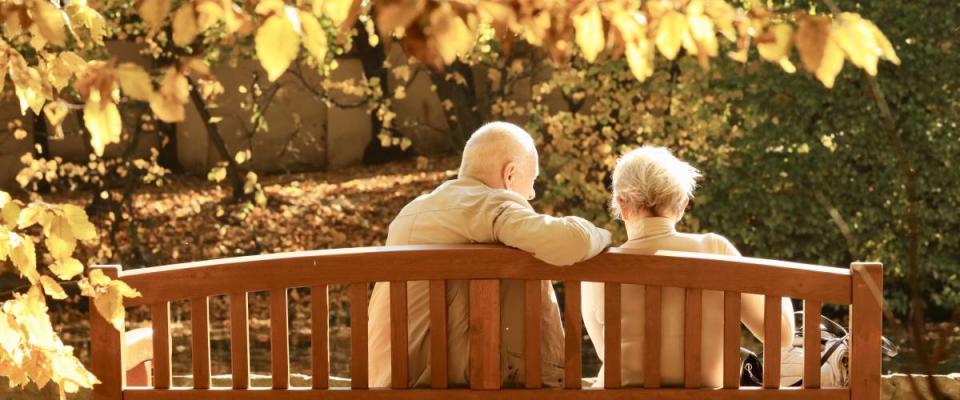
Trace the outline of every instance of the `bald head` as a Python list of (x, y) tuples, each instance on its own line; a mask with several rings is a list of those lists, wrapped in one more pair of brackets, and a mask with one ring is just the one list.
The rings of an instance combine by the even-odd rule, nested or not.
[(539, 172), (538, 163), (538, 154), (532, 137), (521, 127), (507, 122), (492, 122), (483, 126), (471, 135), (464, 148), (459, 174), (460, 178), (467, 177), (479, 180), (490, 186), (514, 191), (532, 200), (533, 195), (532, 184)]

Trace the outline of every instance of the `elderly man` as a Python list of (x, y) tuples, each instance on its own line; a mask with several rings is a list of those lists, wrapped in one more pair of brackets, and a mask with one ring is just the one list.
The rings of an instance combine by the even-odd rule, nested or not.
[[(431, 193), (420, 196), (404, 207), (389, 227), (386, 245), (493, 243), (497, 242), (529, 252), (545, 262), (560, 266), (572, 264), (594, 256), (610, 243), (610, 233), (578, 217), (553, 217), (536, 213), (528, 202), (534, 198), (534, 182), (539, 172), (537, 151), (529, 134), (516, 125), (496, 121), (483, 126), (472, 135), (465, 146), (458, 178), (444, 183)], [(409, 385), (426, 386), (431, 382), (429, 319), (429, 282), (408, 282), (409, 350)], [(505, 386), (517, 385), (523, 380), (523, 322), (522, 307), (510, 306), (522, 304), (524, 294), (523, 283), (519, 281), (505, 281), (502, 285), (502, 378)], [(369, 306), (369, 386), (388, 387), (391, 380), (390, 344), (390, 315), (389, 282), (376, 283)], [(447, 285), (448, 325), (448, 379), (451, 386), (468, 384), (468, 281), (449, 281)], [(542, 330), (543, 381), (545, 385), (559, 386), (563, 375), (563, 332), (555, 294), (549, 282), (543, 282), (542, 299)]]

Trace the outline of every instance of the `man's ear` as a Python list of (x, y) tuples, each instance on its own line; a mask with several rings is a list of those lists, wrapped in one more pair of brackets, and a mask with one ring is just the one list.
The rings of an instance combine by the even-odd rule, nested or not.
[(518, 171), (518, 167), (516, 162), (510, 160), (504, 167), (501, 174), (501, 178), (503, 182), (504, 189), (509, 190), (513, 181), (516, 179), (516, 175)]

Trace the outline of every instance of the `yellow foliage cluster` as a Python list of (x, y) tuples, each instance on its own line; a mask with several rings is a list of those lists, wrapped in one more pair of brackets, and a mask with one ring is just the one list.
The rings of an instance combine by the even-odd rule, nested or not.
[(523, 38), (532, 44), (545, 46), (557, 63), (567, 61), (575, 43), (586, 60), (592, 63), (606, 50), (613, 58), (624, 56), (635, 78), (642, 81), (653, 74), (655, 52), (672, 61), (683, 51), (705, 66), (720, 53), (719, 36), (736, 44), (737, 49), (727, 55), (735, 60), (745, 63), (752, 42), (764, 60), (777, 63), (788, 73), (797, 71), (789, 57), (794, 42), (805, 67), (830, 88), (845, 59), (874, 76), (879, 59), (899, 63), (892, 45), (873, 23), (854, 13), (843, 13), (834, 17), (804, 13), (786, 15), (767, 10), (759, 0), (751, 4), (747, 10), (737, 10), (724, 0), (629, 0), (573, 2), (524, 0), (507, 2), (484, 0), (468, 3), (453, 3), (422, 0), (388, 0), (378, 4), (376, 20), (381, 34), (400, 36), (407, 50), (421, 61), (438, 69), (466, 56), (473, 47), (484, 24), (492, 26), (506, 49), (515, 37)]
[[(57, 383), (62, 398), (68, 393), (76, 392), (81, 387), (88, 388), (98, 381), (74, 355), (72, 347), (64, 345), (53, 329), (47, 310), (45, 295), (55, 299), (64, 299), (68, 295), (56, 278), (40, 273), (37, 262), (37, 252), (32, 232), (39, 231), (54, 262), (47, 268), (59, 280), (72, 280), (83, 273), (83, 263), (72, 257), (78, 241), (93, 240), (96, 236), (95, 229), (83, 209), (73, 205), (53, 205), (37, 201), (26, 206), (0, 190), (0, 263), (9, 259), (18, 273), (31, 284), (26, 293), (15, 293), (13, 300), (5, 301), (0, 308), (0, 376), (7, 376), (12, 386), (23, 386), (32, 381), (42, 388), (49, 382)], [(122, 328), (124, 318), (123, 297), (139, 296), (137, 292), (121, 281), (108, 279), (100, 270), (94, 270), (89, 277), (83, 277), (77, 282), (82, 295), (93, 298), (97, 310), (118, 329)]]

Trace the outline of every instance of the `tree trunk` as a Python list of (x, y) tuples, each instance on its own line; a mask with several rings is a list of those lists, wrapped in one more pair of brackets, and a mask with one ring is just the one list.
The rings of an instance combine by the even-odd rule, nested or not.
[[(385, 48), (382, 42), (375, 46), (370, 46), (368, 34), (362, 23), (358, 22), (355, 26), (358, 33), (354, 40), (354, 46), (360, 58), (366, 79), (379, 78), (380, 88), (385, 100), (393, 97), (393, 92), (389, 86), (389, 69), (383, 67), (386, 57)], [(398, 146), (383, 147), (378, 137), (383, 129), (382, 122), (374, 111), (370, 116), (372, 137), (364, 152), (363, 160), (364, 164), (378, 164), (408, 158), (413, 152), (401, 150)], [(396, 134), (392, 130), (391, 135)]]
[(221, 158), (227, 162), (227, 178), (230, 182), (232, 187), (232, 200), (236, 202), (240, 201), (244, 196), (244, 178), (241, 174), (240, 168), (233, 157), (230, 153), (220, 133), (217, 125), (211, 122), (211, 115), (200, 93), (196, 82), (188, 77), (190, 86), (190, 96), (202, 120), (207, 132), (209, 139), (216, 149)]

